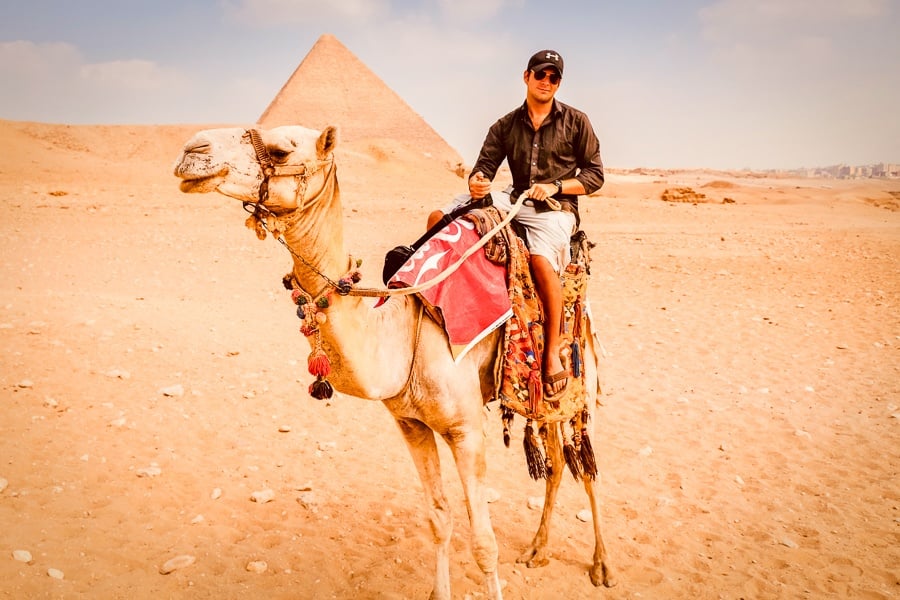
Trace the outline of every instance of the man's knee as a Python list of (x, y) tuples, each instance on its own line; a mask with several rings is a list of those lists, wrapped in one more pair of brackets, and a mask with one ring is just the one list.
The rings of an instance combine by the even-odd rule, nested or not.
[(443, 218), (444, 214), (441, 210), (433, 210), (429, 215), (427, 221), (427, 225), (426, 229), (430, 229), (429, 230)]

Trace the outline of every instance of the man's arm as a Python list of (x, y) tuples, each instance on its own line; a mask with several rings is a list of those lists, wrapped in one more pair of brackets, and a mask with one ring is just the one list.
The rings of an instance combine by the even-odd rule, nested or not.
[(578, 193), (588, 195), (600, 189), (604, 183), (605, 179), (604, 170), (599, 148), (599, 141), (587, 116), (582, 113), (579, 125), (579, 133), (576, 145), (578, 154), (577, 165), (580, 170), (575, 178), (581, 183), (584, 191), (578, 192), (573, 189), (570, 193)]

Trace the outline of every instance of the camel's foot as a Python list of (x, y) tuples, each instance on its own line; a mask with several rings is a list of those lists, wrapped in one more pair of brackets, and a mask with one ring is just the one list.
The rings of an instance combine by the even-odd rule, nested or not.
[(517, 558), (516, 563), (525, 563), (528, 568), (536, 568), (545, 566), (549, 564), (549, 558), (543, 548), (539, 548), (529, 547), (524, 553)]
[(595, 564), (590, 570), (590, 579), (594, 586), (598, 587), (602, 585), (606, 587), (613, 587), (618, 583), (610, 567), (603, 562), (598, 563), (600, 564)]

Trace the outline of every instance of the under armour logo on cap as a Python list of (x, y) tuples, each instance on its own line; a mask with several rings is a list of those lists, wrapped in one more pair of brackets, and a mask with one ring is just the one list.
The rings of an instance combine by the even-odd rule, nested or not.
[(553, 68), (557, 70), (561, 76), (563, 73), (563, 60), (560, 54), (553, 50), (541, 50), (533, 55), (529, 60), (527, 68), (529, 70), (539, 71), (548, 68)]

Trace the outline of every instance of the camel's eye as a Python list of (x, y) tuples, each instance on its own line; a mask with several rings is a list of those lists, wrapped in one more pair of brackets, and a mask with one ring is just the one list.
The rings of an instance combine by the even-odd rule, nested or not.
[(282, 162), (286, 161), (291, 152), (277, 148), (273, 148), (268, 151), (273, 160), (277, 162)]

